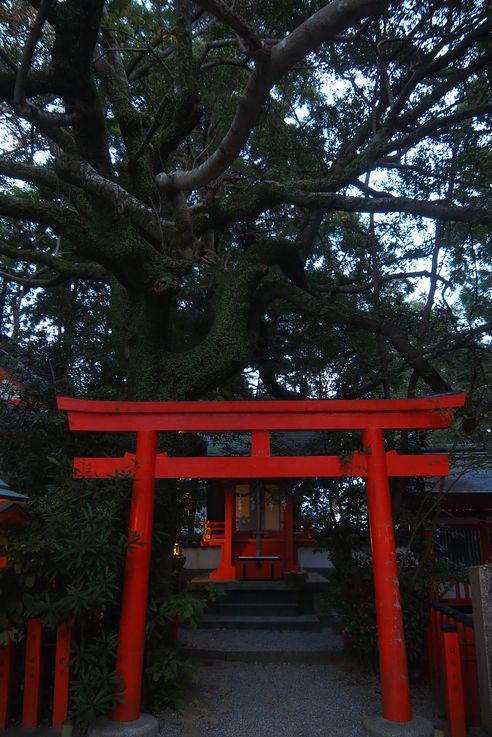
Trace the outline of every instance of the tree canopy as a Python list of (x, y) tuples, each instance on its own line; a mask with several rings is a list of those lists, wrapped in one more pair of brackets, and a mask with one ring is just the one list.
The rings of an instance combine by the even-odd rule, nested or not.
[(117, 389), (139, 399), (191, 399), (242, 394), (241, 372), (249, 367), (270, 397), (391, 395), (469, 388), (479, 415), (489, 405), (490, 370), (485, 361), (492, 317), (486, 291), (490, 288), (491, 160), (490, 148), (492, 23), (486, 3), (470, 0), (457, 2), (365, 0), (267, 0), (146, 2), (134, 0), (6, 0), (1, 7), (0, 91), (4, 149), (0, 159), (0, 243), (3, 329), (21, 340), (57, 344), (54, 371), (59, 389), (68, 374), (76, 391), (105, 395)]

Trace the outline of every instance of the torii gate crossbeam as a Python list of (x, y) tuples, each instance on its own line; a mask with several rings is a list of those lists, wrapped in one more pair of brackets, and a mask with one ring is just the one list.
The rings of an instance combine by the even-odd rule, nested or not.
[[(137, 432), (136, 454), (122, 459), (75, 459), (76, 476), (106, 476), (126, 470), (134, 475), (129, 534), (133, 540), (136, 533), (142, 543), (127, 554), (117, 662), (123, 685), (123, 702), (113, 711), (113, 719), (119, 723), (139, 719), (144, 637), (149, 575), (155, 478), (237, 478), (353, 475), (366, 478), (375, 591), (384, 720), (398, 724), (412, 722), (408, 678), (388, 477), (394, 475), (448, 475), (447, 456), (401, 456), (384, 450), (384, 430), (445, 428), (452, 422), (455, 408), (464, 406), (465, 394), (453, 394), (413, 400), (334, 400), (237, 402), (111, 402), (58, 398), (58, 408), (68, 413), (70, 430), (88, 431)], [(219, 431), (252, 432), (252, 450), (250, 458), (170, 458), (157, 452), (158, 431), (214, 432)], [(364, 449), (346, 462), (336, 456), (306, 457), (276, 457), (270, 455), (270, 431), (361, 430)]]

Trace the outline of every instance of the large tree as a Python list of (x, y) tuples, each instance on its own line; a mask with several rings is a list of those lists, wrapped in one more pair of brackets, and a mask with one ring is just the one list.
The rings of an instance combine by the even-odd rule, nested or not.
[[(491, 25), (486, 3), (470, 0), (457, 2), (365, 0), (268, 0), (143, 2), (135, 0), (5, 0), (0, 9), (4, 46), (0, 53), (0, 93), (4, 123), (4, 152), (0, 159), (1, 258), (5, 281), (1, 308), (42, 287), (63, 296), (62, 334), (77, 333), (69, 304), (94, 313), (94, 302), (107, 303), (111, 316), (111, 347), (128, 377), (128, 397), (143, 399), (192, 399), (207, 396), (249, 366), (258, 371), (267, 392), (274, 397), (292, 396), (294, 387), (311, 397), (335, 390), (342, 396), (416, 390), (418, 383), (434, 391), (448, 391), (462, 382), (459, 352), (467, 351), (478, 386), (491, 310), (483, 299), (484, 284), (490, 284), (490, 202)], [(337, 386), (317, 386), (313, 376), (322, 377), (328, 365)], [(410, 287), (425, 278), (426, 294), (420, 301)], [(402, 390), (403, 372), (411, 383)]]

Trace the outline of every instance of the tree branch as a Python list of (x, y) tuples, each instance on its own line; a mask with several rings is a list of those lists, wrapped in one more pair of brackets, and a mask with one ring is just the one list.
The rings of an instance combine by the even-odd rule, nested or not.
[(82, 192), (78, 188), (68, 185), (60, 179), (52, 169), (47, 168), (10, 160), (11, 159), (0, 158), (0, 174), (35, 185), (49, 189), (53, 192), (59, 194), (63, 194), (70, 202), (74, 203), (79, 212), (83, 212), (87, 215), (93, 215), (92, 210), (88, 202)]
[(400, 212), (425, 217), (450, 221), (475, 223), (487, 225), (492, 223), (492, 210), (450, 205), (447, 200), (438, 200), (426, 201), (405, 197), (394, 196), (367, 198), (340, 195), (333, 192), (309, 191), (313, 183), (300, 181), (294, 186), (285, 185), (272, 181), (262, 181), (237, 197), (231, 196), (221, 201), (215, 202), (209, 209), (210, 222), (221, 225), (241, 219), (248, 220), (254, 219), (266, 210), (281, 204), (291, 204), (306, 208), (321, 210), (326, 212), (383, 213)]
[(89, 242), (91, 238), (85, 222), (73, 208), (57, 206), (51, 202), (25, 197), (16, 197), (0, 192), (0, 215), (25, 221), (39, 223), (51, 227), (57, 234), (67, 237), (76, 243), (82, 241)]
[[(340, 284), (321, 286), (316, 287), (316, 291), (321, 294), (329, 293), (354, 294), (372, 290), (374, 286), (373, 282), (368, 282), (363, 284)], [(380, 287), (393, 281), (403, 280), (413, 278), (419, 278), (423, 277), (432, 278), (432, 273), (427, 270), (422, 270), (411, 272), (397, 272), (393, 274), (380, 276), (379, 281)], [(442, 276), (436, 275), (436, 279), (444, 283), (449, 286), (450, 282)]]
[(77, 114), (63, 114), (41, 111), (26, 100), (26, 82), (31, 65), (34, 52), (43, 30), (52, 0), (41, 0), (38, 12), (24, 47), (20, 65), (16, 77), (13, 96), (13, 106), (17, 113), (22, 117), (34, 123), (44, 126), (66, 126), (74, 124), (78, 118)]
[(188, 191), (204, 186), (221, 175), (233, 163), (246, 143), (252, 130), (258, 121), (264, 104), (268, 98), (272, 88), (295, 63), (315, 49), (323, 42), (334, 39), (339, 32), (370, 15), (382, 12), (388, 5), (388, 0), (334, 0), (298, 27), (286, 38), (273, 47), (268, 57), (261, 55), (241, 97), (230, 128), (214, 153), (198, 167), (189, 171), (177, 171), (171, 174), (160, 173), (157, 178), (158, 185), (164, 191), (175, 189)]
[(262, 43), (261, 39), (238, 14), (228, 6), (221, 0), (198, 0), (200, 6), (212, 13), (217, 18), (223, 22), (235, 31), (242, 43), (244, 52), (249, 56), (254, 57), (262, 48)]
[(361, 329), (374, 334), (384, 336), (392, 346), (414, 371), (418, 373), (433, 391), (440, 392), (451, 392), (452, 388), (431, 365), (411, 344), (395, 325), (376, 319), (367, 313), (351, 309), (335, 304), (329, 304), (315, 296), (304, 291), (293, 285), (279, 283), (268, 285), (270, 301), (274, 298), (284, 299), (301, 312), (331, 324), (344, 324), (356, 329)]
[[(61, 276), (67, 279), (71, 277), (109, 283), (111, 276), (102, 266), (93, 262), (79, 263), (67, 261), (60, 257), (33, 249), (18, 248), (0, 240), (0, 254), (17, 261), (24, 261), (29, 263), (40, 264), (54, 270)], [(14, 274), (8, 277), (15, 276), (19, 276)]]
[(101, 198), (113, 207), (117, 215), (127, 215), (130, 220), (151, 238), (152, 242), (162, 245), (162, 234), (168, 232), (174, 228), (174, 223), (161, 219), (154, 210), (132, 195), (118, 184), (100, 175), (93, 167), (80, 157), (59, 153), (56, 160), (55, 168), (64, 181), (77, 185), (90, 195)]
[(62, 3), (56, 3), (55, 36), (52, 55), (52, 59), (56, 77), (64, 79), (66, 92), (62, 97), (67, 111), (77, 113), (78, 117), (73, 127), (73, 131), (78, 153), (88, 161), (101, 175), (110, 176), (112, 169), (105, 118), (105, 114), (93, 72), (93, 56), (99, 35), (101, 19), (105, 0), (67, 0)]
[(387, 152), (406, 149), (411, 145), (429, 136), (437, 134), (443, 131), (449, 132), (454, 125), (477, 118), (480, 119), (488, 115), (492, 114), (492, 104), (483, 104), (478, 106), (458, 110), (451, 114), (436, 117), (425, 123), (417, 125), (414, 131), (393, 140), (388, 144)]
[(34, 275), (31, 277), (20, 277), (19, 275), (0, 270), (0, 277), (10, 282), (30, 288), (48, 288), (57, 286), (69, 280), (70, 277), (66, 275), (58, 275), (50, 279), (39, 279)]

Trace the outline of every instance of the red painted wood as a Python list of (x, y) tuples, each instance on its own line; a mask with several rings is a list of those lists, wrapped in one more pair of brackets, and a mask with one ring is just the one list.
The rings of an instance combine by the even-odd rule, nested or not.
[(122, 414), (78, 412), (69, 412), (69, 426), (72, 431), (133, 432), (143, 430), (201, 432), (233, 431), (246, 432), (251, 430), (268, 431), (361, 430), (371, 427), (386, 429), (435, 429), (447, 427), (452, 421), (455, 412), (450, 409), (424, 411), (391, 412), (360, 412), (292, 413), (272, 412), (264, 415), (251, 412), (234, 414), (221, 413), (208, 415), (200, 413), (190, 414), (178, 412), (174, 414), (162, 412), (156, 413), (128, 413)]
[(284, 512), (284, 543), (285, 547), (284, 558), (284, 572), (290, 572), (299, 571), (299, 565), (296, 560), (294, 536), (294, 513), (292, 499), (287, 499), (286, 502)]
[(160, 402), (129, 402), (86, 400), (59, 396), (57, 399), (58, 407), (61, 411), (101, 414), (150, 414), (154, 413), (181, 414), (201, 414), (210, 416), (216, 414), (254, 414), (267, 415), (271, 413), (282, 413), (293, 415), (319, 413), (356, 413), (418, 411), (436, 410), (463, 406), (466, 396), (463, 392), (426, 398), (412, 399), (367, 400), (309, 400), (299, 401), (295, 400), (265, 401), (220, 401), (216, 402), (204, 401)]
[(432, 688), (437, 690), (439, 677), (438, 675), (439, 671), (439, 655), (438, 644), (437, 611), (432, 608), (430, 610), (430, 658), (429, 662), (430, 668), (430, 680)]
[(23, 706), (22, 717), (22, 727), (29, 729), (36, 729), (38, 725), (39, 721), (42, 675), (42, 624), (40, 619), (36, 618), (32, 618), (27, 621), (25, 665)]
[(407, 663), (401, 607), (393, 523), (383, 433), (378, 428), (364, 431), (363, 439), (364, 445), (367, 449), (368, 475), (366, 484), (368, 501), (368, 513), (371, 539), (378, 634), (379, 656), (383, 706), (383, 717), (391, 721), (408, 722), (412, 717), (410, 700)]
[(439, 692), (442, 686), (443, 660), (441, 628), (442, 621), (443, 621), (441, 612), (436, 611), (436, 617), (435, 622), (436, 628), (435, 637), (436, 637), (435, 641), (437, 657), (437, 681), (436, 685)]
[(270, 456), (270, 433), (263, 431), (253, 431), (251, 439), (251, 456), (259, 456), (266, 457)]
[(9, 715), (10, 697), (12, 678), (13, 652), (14, 646), (12, 642), (0, 647), (0, 730), (6, 729), (8, 722)]
[(72, 628), (71, 623), (64, 623), (57, 628), (55, 656), (55, 673), (53, 703), (52, 723), (53, 729), (60, 729), (67, 718), (69, 706), (70, 674), (70, 655)]
[(236, 579), (243, 580), (281, 580), (283, 576), (282, 561), (242, 561), (238, 560), (235, 565), (236, 569)]
[(463, 695), (463, 687), (460, 658), (460, 653), (457, 628), (453, 625), (448, 624), (442, 633), (443, 645), (443, 651), (445, 699), (449, 734), (450, 737), (466, 737), (467, 732), (465, 721), (465, 715)]
[(141, 686), (151, 549), (154, 506), (155, 464), (157, 445), (157, 433), (150, 431), (143, 431), (137, 434), (137, 466), (133, 486), (129, 528), (129, 542), (133, 541), (137, 534), (139, 545), (131, 545), (126, 555), (125, 572), (119, 632), (119, 643), (117, 651), (117, 670), (121, 678), (122, 703), (115, 708), (112, 714), (113, 720), (120, 722), (133, 721), (138, 719), (140, 715)]
[(465, 626), (464, 629), (463, 666), (464, 690), (466, 718), (469, 725), (477, 727), (483, 726), (482, 725), (479, 682), (474, 631), (473, 627)]
[(210, 578), (214, 580), (236, 580), (238, 575), (234, 561), (233, 538), (233, 533), (235, 526), (235, 493), (233, 488), (227, 488), (225, 492), (224, 527), (224, 539), (221, 548), (221, 558), (219, 566), (216, 570), (211, 572)]
[(413, 400), (331, 400), (252, 402), (112, 402), (73, 399), (58, 397), (58, 408), (68, 412), (70, 429), (75, 430), (123, 431), (154, 430), (217, 431), (222, 430), (250, 431), (255, 430), (310, 430), (323, 429), (344, 430), (377, 427), (390, 429), (446, 427), (451, 421), (454, 413), (453, 408), (464, 405), (465, 394), (456, 394)]
[(489, 529), (487, 525), (482, 522), (479, 526), (480, 543), (481, 557), (481, 564), (489, 564), (492, 562), (490, 541), (489, 534)]
[[(355, 452), (350, 460), (344, 460), (337, 456), (262, 456), (258, 455), (243, 457), (195, 457), (183, 458), (169, 457), (165, 454), (158, 454), (156, 461), (156, 478), (281, 478), (308, 477), (367, 476), (367, 460), (364, 453)], [(386, 453), (388, 476), (443, 476), (449, 474), (449, 465), (447, 455), (398, 455), (395, 450)], [(74, 477), (108, 477), (116, 473), (133, 475), (135, 471), (135, 458), (133, 454), (127, 454), (121, 458), (74, 458)]]
[[(25, 527), (29, 518), (27, 512), (25, 512), (20, 504), (15, 503), (13, 504), (8, 504), (4, 510), (0, 510), (0, 527), (9, 526), (18, 526)], [(3, 505), (0, 498), (0, 506), (4, 506)]]

